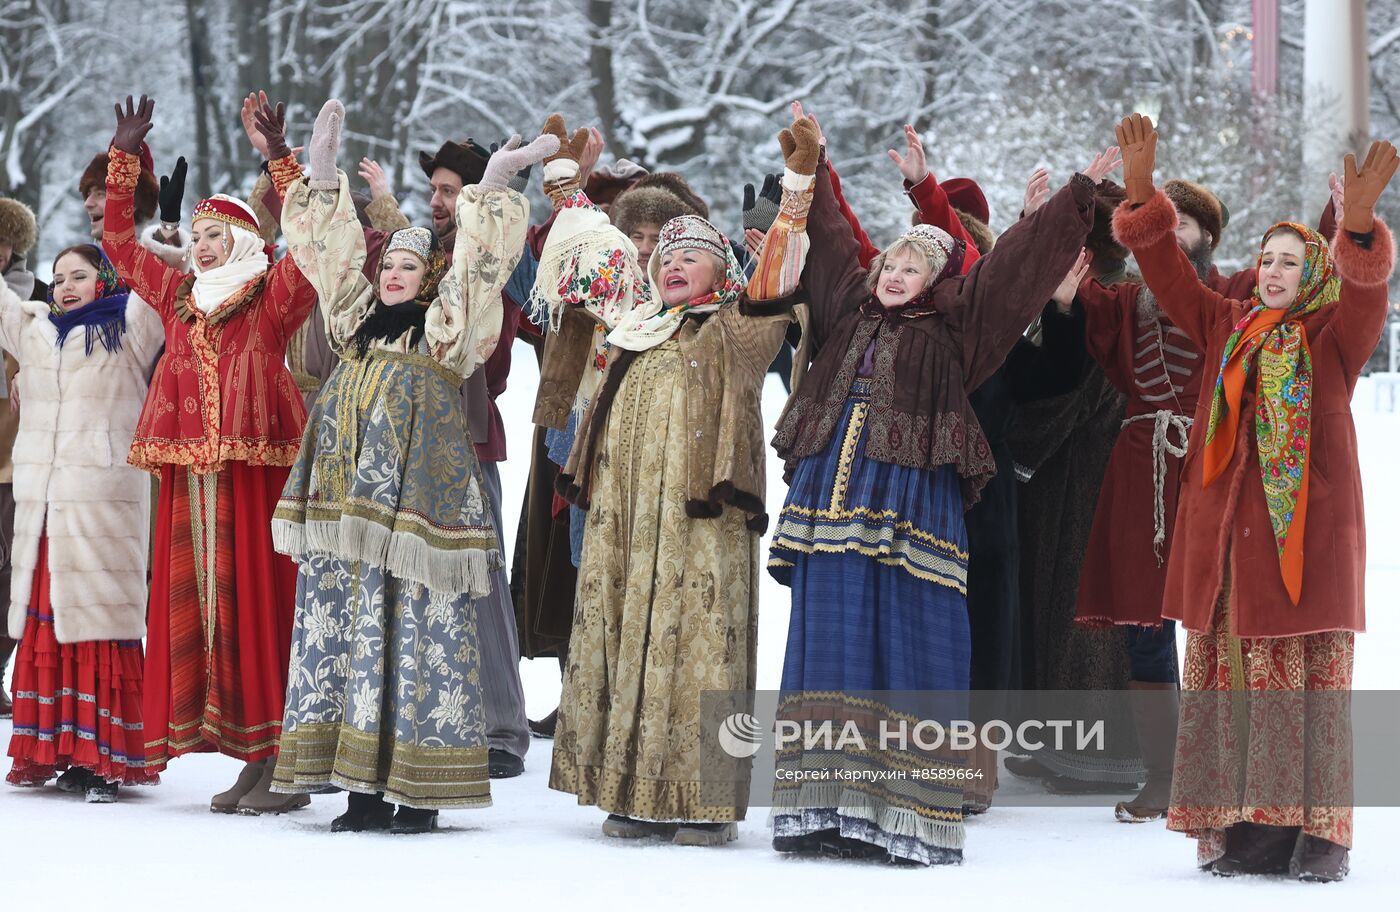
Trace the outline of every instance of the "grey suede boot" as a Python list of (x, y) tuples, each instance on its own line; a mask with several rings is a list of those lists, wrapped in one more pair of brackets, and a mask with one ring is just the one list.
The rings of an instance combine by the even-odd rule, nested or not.
[(1115, 815), (1118, 822), (1139, 823), (1165, 818), (1170, 801), (1175, 749), (1178, 727), (1179, 705), (1178, 685), (1174, 683), (1155, 683), (1132, 681), (1128, 685), (1133, 692), (1132, 710), (1140, 749), (1146, 773), (1146, 781), (1136, 798), (1115, 805)]

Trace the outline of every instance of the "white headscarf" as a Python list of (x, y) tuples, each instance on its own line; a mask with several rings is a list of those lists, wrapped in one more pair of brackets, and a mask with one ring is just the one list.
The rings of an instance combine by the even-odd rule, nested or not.
[[(191, 254), (191, 266), (196, 277), (192, 289), (195, 306), (206, 315), (214, 311), (245, 285), (268, 270), (270, 265), (263, 238), (258, 234), (223, 220), (226, 231), (226, 248), (230, 237), (232, 244), (230, 255), (224, 264), (207, 270), (202, 269)], [(240, 201), (220, 193), (210, 199), (231, 201), (243, 205)], [(196, 222), (205, 218), (197, 214), (194, 218)]]

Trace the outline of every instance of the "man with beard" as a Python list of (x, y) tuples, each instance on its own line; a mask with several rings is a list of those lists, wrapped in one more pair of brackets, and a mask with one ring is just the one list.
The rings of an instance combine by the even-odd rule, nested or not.
[[(1173, 621), (1162, 619), (1162, 601), (1179, 483), (1191, 424), (1203, 378), (1212, 368), (1182, 330), (1171, 323), (1145, 284), (1125, 281), (1105, 286), (1089, 278), (1073, 295), (1057, 291), (1054, 310), (1065, 320), (1082, 315), (1086, 348), (1111, 382), (1127, 399), (1126, 411), (1099, 496), (1078, 591), (1076, 620), (1091, 626), (1119, 625), (1131, 670), (1132, 713), (1147, 776), (1138, 797), (1115, 806), (1118, 821), (1141, 822), (1164, 817), (1169, 800), (1177, 725), (1178, 672)], [(1177, 240), (1206, 284), (1229, 298), (1248, 298), (1255, 282), (1252, 268), (1225, 278), (1214, 269), (1211, 259), (1229, 215), (1214, 194), (1198, 184), (1176, 180), (1163, 188), (1178, 212)]]

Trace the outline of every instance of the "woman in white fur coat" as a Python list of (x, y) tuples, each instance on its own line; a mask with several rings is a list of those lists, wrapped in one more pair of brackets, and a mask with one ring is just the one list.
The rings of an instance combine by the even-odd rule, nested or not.
[(146, 768), (141, 708), (142, 638), (145, 634), (148, 483), (141, 471), (127, 464), (127, 453), (145, 401), (150, 366), (164, 342), (162, 323), (148, 305), (129, 292), (100, 248), (89, 244), (66, 249), (55, 259), (49, 303), (23, 301), (0, 285), (0, 346), (19, 360), (23, 405), (13, 456), (16, 511), (8, 634), (21, 640), (13, 679), (16, 695), (8, 781), (21, 786), (40, 786), (58, 773), (60, 790), (86, 793), (89, 802), (115, 801), (118, 785), (158, 781)]

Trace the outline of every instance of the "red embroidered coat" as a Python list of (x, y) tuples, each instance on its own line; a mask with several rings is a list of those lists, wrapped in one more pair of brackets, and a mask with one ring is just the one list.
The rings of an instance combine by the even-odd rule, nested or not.
[[(133, 220), (133, 193), (140, 165), (136, 157), (112, 147), (108, 174), (103, 247), (124, 281), (157, 311), (166, 329), (166, 350), (156, 368), (127, 461), (155, 474), (165, 465), (184, 465), (197, 474), (218, 473), (229, 460), (255, 465), (292, 465), (301, 441), (306, 412), (300, 392), (285, 362), (289, 339), (314, 308), (317, 295), (290, 257), (285, 257), (206, 316), (195, 307), (191, 294), (194, 275), (173, 269), (139, 244)], [(301, 171), (291, 156), (269, 165), (279, 196)]]
[[(1140, 302), (1142, 283), (1124, 282), (1107, 287), (1087, 279), (1077, 292), (1076, 303), (1084, 311), (1086, 347), (1111, 382), (1127, 399), (1125, 422), (1115, 444), (1101, 488), (1081, 576), (1076, 612), (1077, 620), (1092, 624), (1132, 624), (1154, 626), (1160, 623), (1183, 458), (1164, 449), (1160, 490), (1164, 539), (1159, 548), (1153, 544), (1157, 530), (1156, 505), (1159, 490), (1153, 440), (1159, 411), (1188, 420), (1194, 415), (1204, 376), (1215, 377), (1197, 344), (1158, 307)], [(1254, 271), (1249, 269), (1225, 278), (1213, 269), (1205, 284), (1228, 298), (1248, 299), (1254, 284)], [(1166, 428), (1166, 442), (1179, 448), (1188, 441), (1183, 422)]]

